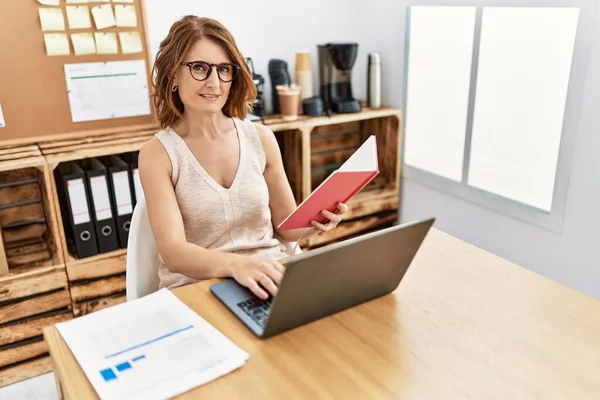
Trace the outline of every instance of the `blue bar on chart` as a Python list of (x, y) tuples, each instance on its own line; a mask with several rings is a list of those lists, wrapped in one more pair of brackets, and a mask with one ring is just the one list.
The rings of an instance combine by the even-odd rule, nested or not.
[(124, 362), (117, 365), (116, 366), (117, 371), (121, 372), (132, 368), (131, 364), (128, 362)]
[(133, 362), (137, 362), (138, 361), (146, 358), (146, 356), (144, 355), (139, 355), (141, 356), (137, 356), (132, 359)]
[(112, 369), (113, 368), (106, 368), (108, 369), (101, 370), (100, 373), (106, 382), (116, 379), (117, 379), (117, 375), (115, 373)]

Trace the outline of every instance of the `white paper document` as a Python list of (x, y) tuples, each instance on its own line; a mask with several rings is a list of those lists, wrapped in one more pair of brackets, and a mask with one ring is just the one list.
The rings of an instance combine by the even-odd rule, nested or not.
[(89, 121), (145, 115), (150, 115), (150, 102), (148, 93), (146, 68), (144, 60), (104, 62), (89, 63), (67, 64), (64, 67), (72, 118), (73, 122)]
[(2, 108), (0, 103), (0, 128), (5, 127), (5, 122), (3, 113)]
[(163, 289), (140, 299), (115, 306), (66, 322), (57, 324), (57, 329), (69, 347), (94, 388), (101, 399), (167, 399), (214, 380), (242, 366), (250, 356), (178, 299), (170, 290)]

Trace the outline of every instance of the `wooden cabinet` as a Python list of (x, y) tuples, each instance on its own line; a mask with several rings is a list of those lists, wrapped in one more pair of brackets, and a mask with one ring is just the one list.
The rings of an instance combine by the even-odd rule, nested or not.
[[(40, 332), (44, 326), (76, 317), (125, 301), (125, 276), (126, 250), (122, 249), (81, 259), (70, 253), (67, 246), (53, 170), (62, 162), (137, 151), (159, 128), (124, 131), (80, 139), (55, 140), (21, 147), (0, 148), (0, 225), (3, 239), (0, 243), (0, 387), (48, 371), (52, 368)], [(397, 221), (399, 204), (401, 123), (400, 111), (392, 108), (366, 109), (356, 114), (339, 114), (328, 117), (300, 117), (294, 122), (284, 122), (273, 115), (263, 122), (274, 131), (280, 147), (287, 175), (298, 204), (332, 172), (337, 168), (372, 134), (377, 135), (380, 175), (348, 203), (350, 210), (345, 219), (335, 230), (312, 237), (300, 243), (303, 248), (313, 248), (392, 225)]]
[(401, 174), (400, 146), (401, 142), (401, 111), (391, 108), (384, 108), (375, 110), (365, 109), (361, 112), (350, 114), (337, 114), (330, 117), (301, 117), (295, 122), (284, 122), (274, 118), (269, 118), (264, 121), (275, 133), (282, 151), (285, 169), (297, 202), (304, 200), (329, 174), (340, 166), (372, 134), (376, 136), (378, 150), (380, 174), (352, 200), (348, 204), (350, 209), (344, 220), (335, 230), (309, 238), (301, 243), (302, 248), (312, 248), (317, 247), (391, 225), (397, 221), (398, 215), (400, 178)]
[(49, 371), (51, 367), (41, 329), (45, 326), (72, 318), (71, 299), (63, 254), (59, 238), (61, 226), (56, 215), (48, 164), (36, 145), (0, 149), (0, 267), (0, 386), (14, 382)]

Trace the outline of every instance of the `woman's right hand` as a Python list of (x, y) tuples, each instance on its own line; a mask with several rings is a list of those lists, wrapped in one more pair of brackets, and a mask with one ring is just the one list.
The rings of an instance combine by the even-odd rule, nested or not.
[(284, 273), (286, 269), (276, 260), (263, 260), (247, 256), (235, 255), (232, 271), (232, 276), (238, 283), (247, 288), (260, 298), (266, 300), (271, 295), (276, 296), (278, 288)]

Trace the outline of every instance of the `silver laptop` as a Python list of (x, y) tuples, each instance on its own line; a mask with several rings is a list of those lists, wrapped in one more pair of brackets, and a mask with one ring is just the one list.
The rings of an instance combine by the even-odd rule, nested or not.
[(280, 285), (277, 296), (264, 300), (257, 297), (249, 290), (230, 279), (211, 285), (211, 291), (227, 307), (258, 337), (267, 338), (374, 299), (390, 293), (397, 288), (427, 234), (435, 219), (430, 219), (413, 222), (384, 229), (340, 242), (293, 257), (284, 264), (286, 270)]

